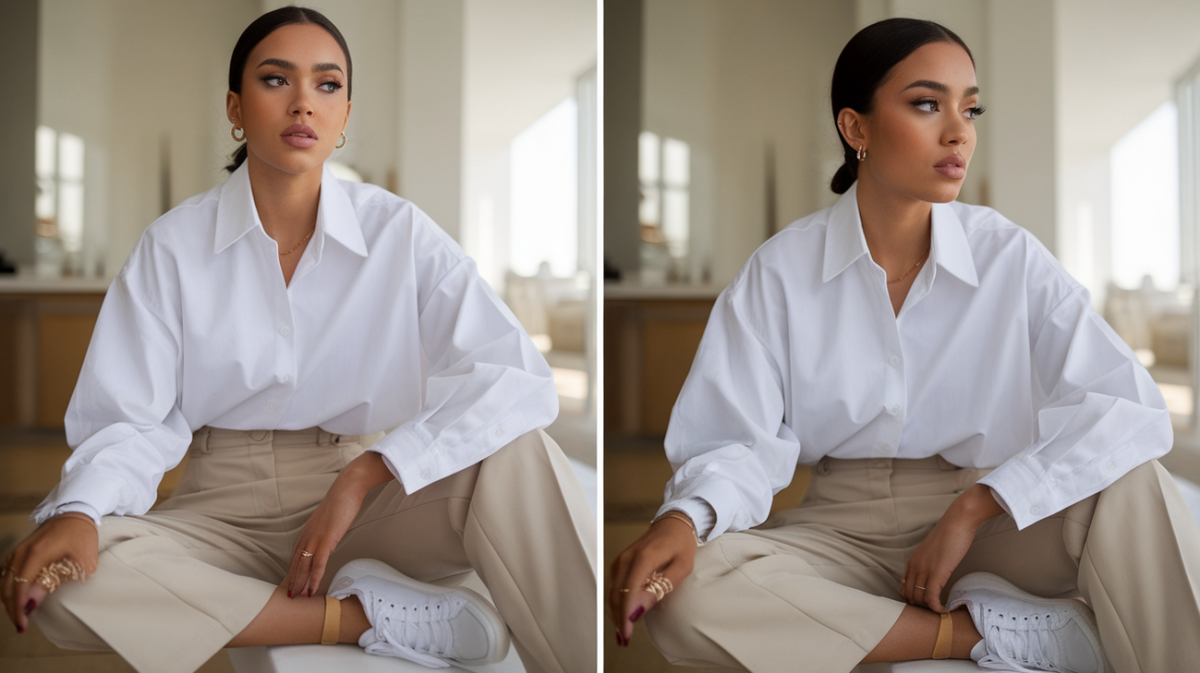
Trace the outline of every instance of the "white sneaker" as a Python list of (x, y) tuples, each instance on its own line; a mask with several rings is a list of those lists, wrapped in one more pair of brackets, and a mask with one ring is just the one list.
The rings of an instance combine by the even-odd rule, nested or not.
[(977, 572), (962, 577), (950, 591), (947, 607), (951, 611), (959, 607), (966, 607), (983, 639), (972, 650), (971, 657), (982, 668), (1025, 672), (1048, 671), (1063, 673), (1111, 673), (1100, 644), (1093, 613), (1083, 602), (1072, 599), (1048, 599), (1028, 594), (995, 574)]
[(463, 588), (447, 589), (415, 580), (374, 559), (358, 559), (345, 564), (334, 577), (327, 594), (341, 600), (353, 593), (360, 601), (373, 628), (363, 633), (358, 642), (368, 653), (402, 658), (433, 668), (449, 667), (448, 658), (471, 667), (504, 660), (509, 648), (508, 631), (500, 616), (485, 598), (470, 590)]

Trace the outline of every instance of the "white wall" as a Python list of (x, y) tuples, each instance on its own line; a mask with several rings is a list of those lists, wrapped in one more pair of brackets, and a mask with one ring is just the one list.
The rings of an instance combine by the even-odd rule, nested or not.
[(229, 52), (242, 29), (258, 14), (257, 3), (244, 0), (215, 0), (204, 3), (165, 3), (152, 0), (42, 0), (41, 7), (39, 83), (39, 123), (81, 136), (85, 142), (85, 247), (112, 275), (122, 264), (143, 230), (169, 206), (221, 182), (225, 175), (221, 169), (233, 148), (224, 111)]
[[(769, 233), (835, 200), (827, 184), (840, 161), (840, 149), (828, 104), (828, 82), (837, 54), (854, 30), (854, 4), (836, 1), (797, 3), (784, 0), (762, 0), (752, 4), (702, 0), (645, 0), (643, 129), (688, 142), (692, 150), (692, 228), (704, 259), (698, 260), (716, 283), (727, 283)], [(773, 147), (776, 199), (770, 208), (767, 202), (768, 149)]]

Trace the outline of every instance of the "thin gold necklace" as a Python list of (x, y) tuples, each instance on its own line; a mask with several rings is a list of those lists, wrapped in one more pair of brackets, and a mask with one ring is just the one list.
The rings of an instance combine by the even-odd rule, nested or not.
[(902, 281), (919, 268), (926, 260), (931, 251), (931, 245), (924, 254), (912, 268), (902, 276), (894, 280), (887, 281), (888, 286)]
[(311, 236), (315, 233), (315, 224), (313, 229), (298, 243), (292, 248), (285, 252), (278, 253), (280, 257), (286, 256), (293, 252), (306, 242), (308, 241)]

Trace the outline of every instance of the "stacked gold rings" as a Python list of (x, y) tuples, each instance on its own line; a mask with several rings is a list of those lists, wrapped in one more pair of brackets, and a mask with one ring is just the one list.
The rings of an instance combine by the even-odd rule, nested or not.
[(48, 565), (39, 572), (35, 581), (46, 589), (48, 593), (53, 593), (64, 581), (73, 580), (85, 583), (87, 579), (87, 575), (83, 568), (75, 560), (65, 558)]
[(661, 600), (674, 589), (671, 581), (659, 572), (656, 571), (649, 576), (643, 584), (642, 589), (654, 594), (657, 600)]

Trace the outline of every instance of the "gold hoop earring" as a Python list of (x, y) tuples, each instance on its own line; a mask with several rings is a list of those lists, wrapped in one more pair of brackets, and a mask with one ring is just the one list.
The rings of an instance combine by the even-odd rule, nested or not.
[(237, 136), (237, 132), (239, 129), (235, 126), (231, 128), (231, 135), (233, 139), (237, 142), (241, 142), (246, 139), (245, 132), (243, 129), (241, 138)]
[(346, 143), (346, 137), (343, 131), (340, 137), (340, 141), (338, 145), (335, 146), (335, 149), (339, 149), (344, 147)]
[(865, 147), (860, 146), (857, 151), (856, 156), (858, 161), (865, 161), (867, 154)]

